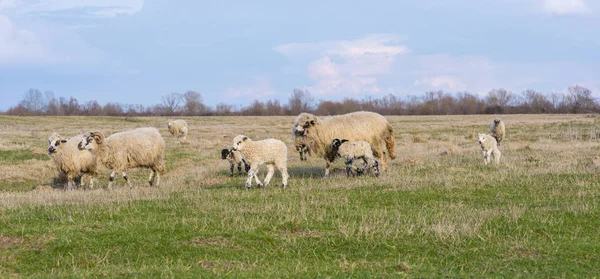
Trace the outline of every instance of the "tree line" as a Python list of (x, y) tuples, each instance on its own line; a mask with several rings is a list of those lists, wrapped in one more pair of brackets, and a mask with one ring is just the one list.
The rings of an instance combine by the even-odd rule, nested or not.
[(37, 89), (31, 89), (25, 92), (22, 101), (1, 114), (24, 116), (193, 116), (229, 116), (233, 115), (256, 116), (296, 115), (302, 112), (309, 112), (321, 115), (334, 115), (364, 110), (376, 112), (385, 115), (438, 115), (461, 114), (511, 114), (564, 113), (600, 113), (600, 105), (592, 95), (592, 91), (580, 85), (574, 85), (569, 87), (566, 93), (545, 94), (534, 90), (526, 90), (517, 94), (501, 88), (492, 90), (482, 97), (468, 92), (451, 93), (440, 91), (429, 91), (420, 96), (410, 96), (401, 98), (391, 94), (380, 98), (367, 97), (362, 99), (346, 98), (341, 101), (315, 100), (307, 89), (294, 89), (285, 105), (276, 99), (264, 101), (255, 100), (245, 106), (237, 107), (229, 104), (221, 103), (213, 107), (204, 104), (201, 94), (195, 91), (189, 91), (182, 94), (174, 92), (162, 96), (160, 103), (148, 106), (137, 104), (107, 103), (102, 105), (95, 101), (80, 102), (74, 97), (55, 97), (52, 91), (41, 92)]

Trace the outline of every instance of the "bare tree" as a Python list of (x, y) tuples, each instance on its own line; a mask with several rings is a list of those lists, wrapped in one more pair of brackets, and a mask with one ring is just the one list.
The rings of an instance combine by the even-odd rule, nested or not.
[(31, 112), (40, 113), (44, 110), (46, 105), (44, 96), (40, 90), (36, 89), (29, 89), (29, 90), (25, 92), (23, 99), (20, 104), (25, 108)]
[(173, 92), (166, 95), (162, 96), (163, 106), (164, 104), (165, 113), (168, 115), (174, 115), (178, 110), (180, 102), (181, 104), (182, 99), (182, 95), (178, 93), (174, 92)]
[(595, 110), (596, 104), (591, 96), (592, 92), (588, 89), (580, 85), (573, 85), (568, 88), (569, 93), (567, 96), (567, 101), (571, 109), (571, 112), (574, 113), (589, 112)]
[(184, 107), (184, 113), (187, 115), (200, 115), (204, 113), (205, 113), (206, 109), (205, 105), (203, 104), (203, 100), (201, 94), (195, 91), (187, 91), (183, 96), (184, 104), (183, 109)]
[(309, 112), (313, 110), (314, 106), (314, 99), (311, 95), (308, 90), (303, 89), (295, 88), (289, 98), (288, 103), (288, 107), (290, 115), (295, 115), (299, 114), (303, 112)]
[(486, 106), (487, 104), (486, 113), (503, 113), (505, 108), (509, 105), (514, 98), (513, 94), (505, 89), (502, 88), (498, 89), (494, 89), (488, 93), (486, 100)]

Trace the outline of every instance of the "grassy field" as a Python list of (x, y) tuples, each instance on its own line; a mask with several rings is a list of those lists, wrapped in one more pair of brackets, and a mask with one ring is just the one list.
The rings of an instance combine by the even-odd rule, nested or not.
[[(494, 116), (451, 116), (387, 117), (394, 127), (398, 157), (379, 178), (367, 176), (346, 179), (342, 162), (335, 163), (332, 177), (324, 180), (324, 160), (313, 157), (301, 162), (292, 145), (290, 136), (293, 117), (207, 117), (185, 118), (191, 126), (187, 144), (181, 144), (166, 131), (167, 118), (0, 117), (0, 277), (121, 277), (125, 278), (172, 277), (465, 277), (519, 277), (588, 278), (600, 275), (600, 182), (599, 178), (600, 118), (595, 115), (508, 115), (500, 117), (505, 121), (508, 135), (501, 146), (502, 156), (501, 166), (484, 166), (476, 135), (486, 131)], [(62, 191), (65, 181), (59, 178), (46, 153), (48, 137), (53, 131), (68, 136), (95, 130), (110, 133), (145, 126), (159, 127), (167, 145), (166, 153), (167, 171), (157, 189), (146, 184), (148, 170), (133, 170), (128, 173), (137, 187), (130, 191), (120, 176), (113, 191), (105, 191), (109, 171), (103, 168), (94, 190)], [(290, 181), (287, 190), (279, 189), (281, 178), (277, 172), (270, 187), (243, 191), (244, 177), (228, 177), (229, 163), (220, 159), (220, 149), (231, 145), (232, 137), (242, 133), (254, 139), (279, 138), (288, 144)]]

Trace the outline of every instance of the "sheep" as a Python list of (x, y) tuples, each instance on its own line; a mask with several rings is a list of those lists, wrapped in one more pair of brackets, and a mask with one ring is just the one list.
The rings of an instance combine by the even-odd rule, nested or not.
[(497, 142), (497, 145), (500, 146), (502, 140), (505, 136), (506, 135), (505, 130), (505, 125), (503, 121), (499, 119), (494, 119), (490, 126), (489, 134), (495, 138)]
[(322, 156), (326, 161), (325, 178), (329, 175), (330, 160), (331, 143), (334, 138), (342, 137), (354, 141), (365, 141), (370, 144), (374, 155), (380, 159), (383, 171), (387, 168), (387, 163), (386, 152), (383, 146), (387, 149), (387, 153), (392, 160), (396, 158), (395, 149), (395, 144), (392, 127), (385, 118), (379, 114), (371, 112), (362, 111), (321, 119), (309, 113), (302, 113), (298, 115), (294, 123), (294, 129), (300, 136), (304, 138), (309, 149), (318, 156)]
[(306, 161), (307, 159), (306, 155), (312, 156), (312, 152), (311, 151), (308, 147), (306, 143), (306, 139), (297, 133), (295, 129), (293, 129), (292, 133), (292, 137), (296, 151), (299, 152), (301, 162), (302, 161)]
[(182, 142), (186, 141), (188, 132), (188, 125), (186, 121), (184, 120), (176, 120), (172, 121), (168, 121), (168, 129), (171, 134), (180, 138)]
[(496, 140), (493, 136), (481, 133), (479, 133), (478, 136), (478, 143), (479, 143), (482, 150), (482, 152), (484, 160), (484, 164), (487, 165), (490, 161), (490, 154), (494, 159), (496, 164), (499, 164), (500, 160), (501, 154), (500, 150), (498, 149)]
[(111, 189), (115, 176), (116, 172), (121, 172), (130, 189), (133, 187), (127, 176), (126, 171), (130, 168), (140, 167), (145, 168), (150, 168), (149, 184), (159, 186), (160, 180), (160, 174), (164, 174), (165, 170), (164, 165), (164, 153), (165, 143), (157, 128), (146, 127), (133, 130), (116, 133), (106, 138), (102, 132), (92, 132), (84, 137), (79, 144), (79, 149), (85, 149), (89, 150), (95, 155), (102, 164), (111, 170), (109, 180), (108, 189)]
[[(245, 183), (245, 189), (247, 190), (251, 187), (252, 177), (254, 177), (258, 185), (261, 187), (267, 186), (273, 176), (275, 167), (277, 167), (281, 174), (282, 178), (282, 185), (284, 189), (286, 188), (288, 179), (287, 164), (287, 147), (282, 141), (275, 139), (269, 139), (254, 141), (243, 135), (238, 135), (233, 140), (233, 144), (232, 149), (235, 151), (240, 151), (247, 162), (250, 166), (248, 173), (248, 177)], [(263, 183), (259, 180), (257, 175), (259, 166), (266, 163), (268, 171)]]
[(332, 152), (331, 163), (338, 157), (344, 159), (346, 164), (346, 173), (348, 177), (353, 176), (352, 171), (352, 166), (355, 159), (362, 159), (364, 163), (362, 168), (358, 168), (357, 173), (362, 174), (367, 167), (372, 169), (374, 176), (379, 177), (379, 165), (373, 154), (371, 146), (367, 141), (351, 141), (344, 139), (339, 139), (337, 138), (332, 141)]
[(237, 166), (239, 176), (240, 175), (242, 175), (242, 169), (241, 164), (244, 163), (246, 173), (250, 168), (250, 167), (244, 158), (240, 151), (236, 151), (228, 149), (222, 149), (221, 152), (221, 158), (224, 160), (228, 160), (230, 164), (230, 176), (233, 177), (234, 173), (234, 168), (236, 164)]
[(77, 146), (79, 141), (77, 140), (83, 137), (83, 135), (78, 135), (68, 139), (64, 139), (57, 133), (53, 133), (48, 140), (49, 145), (48, 150), (48, 155), (52, 158), (57, 169), (60, 173), (64, 173), (67, 177), (68, 181), (67, 186), (67, 190), (73, 190), (73, 180), (75, 176), (82, 176), (80, 185), (84, 188), (85, 184), (84, 174), (88, 176), (90, 181), (90, 189), (93, 189), (94, 176), (97, 176), (97, 164), (96, 157), (90, 152), (86, 150), (79, 150)]

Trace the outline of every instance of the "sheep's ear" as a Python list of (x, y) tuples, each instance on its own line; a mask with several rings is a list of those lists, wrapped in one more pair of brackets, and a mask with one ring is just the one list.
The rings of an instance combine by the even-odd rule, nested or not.
[(245, 136), (243, 139), (243, 141), (247, 141), (248, 139), (249, 138)]
[(310, 125), (315, 125), (315, 120), (310, 120)]
[(66, 143), (67, 141), (68, 140), (61, 139), (60, 142), (62, 143)]
[(344, 139), (343, 140), (342, 138), (341, 143), (347, 142), (350, 140)]

